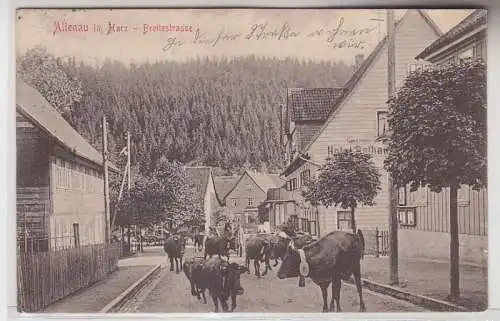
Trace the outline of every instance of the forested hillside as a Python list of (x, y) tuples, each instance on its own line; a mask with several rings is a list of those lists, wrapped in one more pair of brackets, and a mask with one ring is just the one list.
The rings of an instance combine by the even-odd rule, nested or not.
[[(132, 133), (132, 163), (137, 165), (143, 173), (150, 172), (162, 155), (186, 163), (220, 167), (225, 172), (238, 172), (244, 168), (252, 167), (261, 170), (278, 171), (282, 162), (282, 151), (279, 146), (280, 114), (280, 104), (286, 102), (286, 87), (323, 87), (340, 86), (352, 75), (352, 68), (342, 63), (322, 62), (303, 62), (293, 59), (282, 60), (249, 56), (236, 59), (200, 59), (182, 63), (170, 61), (127, 66), (117, 61), (106, 61), (100, 68), (71, 60), (63, 62), (46, 54), (43, 59), (53, 59), (79, 91), (76, 99), (70, 101), (71, 108), (63, 112), (72, 125), (97, 148), (101, 149), (101, 119), (104, 112), (108, 116), (110, 135), (110, 150), (115, 154), (124, 147), (127, 129)], [(27, 76), (29, 63), (34, 59), (29, 55), (40, 54), (34, 51), (24, 57), (25, 66), (18, 67), (19, 74)], [(42, 87), (42, 83), (26, 77), (36, 87)]]

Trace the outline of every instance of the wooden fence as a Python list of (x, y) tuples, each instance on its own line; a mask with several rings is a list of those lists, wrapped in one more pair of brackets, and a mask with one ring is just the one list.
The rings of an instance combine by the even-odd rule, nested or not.
[(121, 243), (115, 243), (108, 245), (100, 244), (90, 245), (58, 251), (17, 253), (17, 296), (18, 312), (35, 312), (40, 310), (52, 303), (91, 285), (103, 279), (110, 273), (116, 270), (118, 260), (121, 255)]
[(377, 229), (373, 230), (362, 231), (365, 239), (365, 250), (364, 255), (372, 255), (377, 257), (382, 256), (388, 256), (390, 248), (389, 247), (389, 232), (386, 230), (380, 230)]

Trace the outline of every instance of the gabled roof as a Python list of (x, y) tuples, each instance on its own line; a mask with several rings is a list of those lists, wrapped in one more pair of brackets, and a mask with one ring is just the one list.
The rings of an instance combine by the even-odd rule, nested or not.
[(203, 167), (185, 167), (187, 173), (192, 183), (196, 193), (195, 198), (202, 204), (203, 204), (208, 185), (210, 181), (211, 175), (211, 167)]
[(263, 191), (267, 193), (268, 190), (272, 188), (276, 188), (281, 187), (283, 186), (285, 182), (280, 178), (278, 174), (264, 174), (256, 172), (248, 171), (246, 172)]
[(335, 106), (339, 97), (343, 94), (344, 88), (289, 88), (287, 94), (287, 106), (291, 113), (291, 120), (296, 121), (323, 121), (327, 119), (332, 110)]
[[(302, 162), (301, 154), (306, 154), (309, 149), (315, 141), (327, 127), (337, 114), (339, 110), (364, 76), (369, 68), (379, 55), (387, 43), (387, 34), (377, 45), (367, 58), (363, 62), (350, 79), (345, 85), (342, 95), (337, 99), (337, 103), (332, 110), (327, 120), (321, 128), (301, 151), (299, 151), (299, 155), (287, 166), (283, 173), (286, 174), (289, 170), (290, 167), (294, 167), (296, 162)], [(408, 16), (412, 10), (416, 10), (429, 25), (438, 36), (442, 35), (441, 31), (429, 16), (422, 9), (409, 9), (400, 20), (395, 23), (394, 32), (397, 32), (398, 28), (402, 25), (402, 23)]]
[[(103, 161), (102, 154), (92, 147), (89, 142), (78, 133), (48, 101), (34, 88), (17, 78), (16, 89), (16, 105), (19, 112), (31, 122), (53, 138), (61, 145), (69, 150), (73, 153), (99, 166), (103, 166)], [(109, 161), (109, 167), (111, 170), (118, 171), (117, 167)]]
[(285, 181), (281, 179), (279, 174), (265, 174), (247, 170), (240, 176), (230, 189), (224, 196), (224, 198), (231, 193), (245, 176), (248, 176), (263, 192), (267, 194), (268, 189), (273, 188), (281, 187), (284, 185)]
[(414, 58), (416, 59), (423, 59), (433, 53), (449, 44), (470, 32), (480, 26), (487, 24), (487, 10), (483, 9), (478, 9), (474, 11), (455, 26), (439, 38), (432, 43)]
[(215, 176), (213, 177), (215, 189), (217, 197), (218, 198), (220, 203), (223, 204), (227, 195), (232, 189), (239, 180), (241, 176)]

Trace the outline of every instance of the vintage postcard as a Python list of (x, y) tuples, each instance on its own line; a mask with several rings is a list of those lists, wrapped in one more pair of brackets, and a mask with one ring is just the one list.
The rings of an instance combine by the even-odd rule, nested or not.
[(479, 9), (226, 9), (18, 9), (16, 15), (17, 303), (19, 312), (55, 313), (314, 312), (359, 312), (484, 311), (487, 307), (488, 226), (486, 156), (486, 47), (487, 11)]

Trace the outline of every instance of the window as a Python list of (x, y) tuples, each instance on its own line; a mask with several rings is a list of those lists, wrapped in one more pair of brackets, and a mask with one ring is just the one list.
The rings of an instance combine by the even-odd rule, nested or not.
[(428, 205), (428, 201), (427, 196), (428, 198), (427, 192), (427, 188), (422, 186), (420, 186), (416, 192), (416, 205), (419, 206), (426, 206)]
[(347, 230), (352, 229), (351, 220), (351, 212), (349, 211), (337, 211), (337, 228), (340, 230)]
[(248, 206), (253, 206), (253, 199), (252, 198), (248, 198)]
[(79, 247), (80, 245), (79, 225), (78, 223), (74, 223), (73, 226), (74, 241), (74, 245), (75, 247)]
[(415, 226), (416, 224), (415, 216), (416, 208), (414, 207), (402, 207), (398, 208), (398, 220), (400, 225), (403, 226)]
[(380, 137), (386, 134), (388, 127), (387, 121), (388, 113), (387, 111), (377, 111), (377, 137)]
[(470, 186), (466, 185), (461, 185), (457, 192), (458, 195), (457, 196), (458, 206), (469, 206), (470, 204)]
[(238, 203), (236, 198), (234, 198), (233, 197), (232, 202), (233, 207), (237, 207)]
[(308, 169), (304, 170), (300, 173), (300, 186), (302, 186), (307, 185), (310, 178), (310, 170)]
[(459, 60), (462, 61), (469, 59), (473, 57), (474, 52), (473, 48), (470, 48), (462, 52), (458, 55)]
[(398, 190), (398, 204), (399, 206), (403, 206), (407, 205), (407, 198), (406, 187), (400, 187)]
[(293, 225), (295, 230), (299, 230), (300, 226), (299, 228), (299, 217), (298, 219), (297, 215), (292, 215), (291, 214), (290, 219)]
[(485, 42), (481, 41), (473, 47), (473, 57), (476, 59), (481, 59), (485, 60), (486, 58), (486, 46)]

